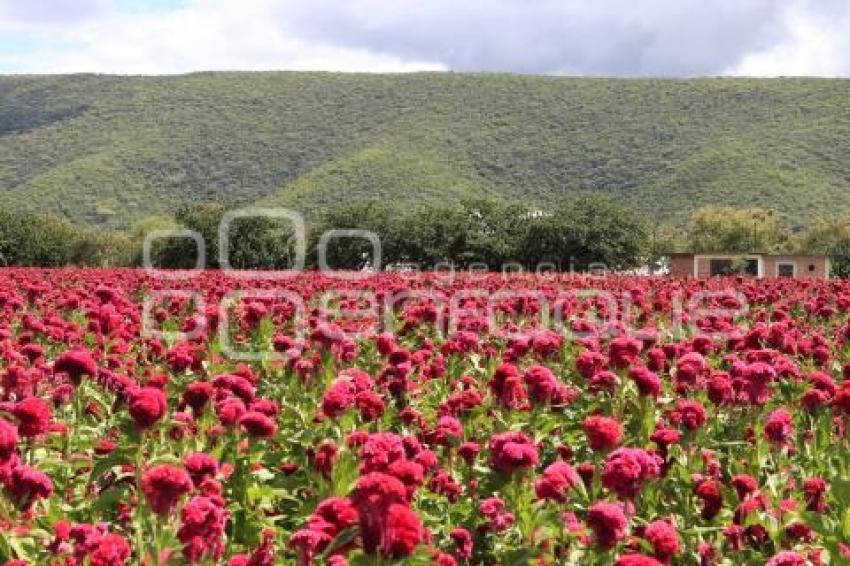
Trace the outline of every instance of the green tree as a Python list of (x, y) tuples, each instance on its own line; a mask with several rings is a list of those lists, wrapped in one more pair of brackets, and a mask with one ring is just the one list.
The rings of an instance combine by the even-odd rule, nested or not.
[(554, 263), (561, 269), (571, 268), (585, 271), (594, 264), (604, 265), (607, 269), (620, 270), (637, 267), (645, 261), (648, 239), (648, 229), (644, 219), (631, 210), (602, 195), (586, 195), (558, 201), (553, 207), (529, 215), (526, 220), (527, 230), (520, 248), (526, 264)]
[(806, 234), (799, 241), (797, 251), (804, 254), (823, 254), (829, 256), (832, 274), (841, 277), (850, 277), (850, 217), (844, 216), (838, 216), (820, 220), (814, 224)]
[(475, 262), (485, 263), (490, 269), (499, 269), (507, 263), (516, 261), (525, 265), (522, 247), (527, 238), (528, 220), (533, 210), (526, 205), (514, 202), (491, 199), (475, 199), (463, 202), (465, 221), (467, 226), (466, 249), (458, 258), (460, 265), (467, 266)]
[(739, 209), (731, 207), (708, 206), (699, 209), (692, 215), (687, 234), (688, 251), (707, 253), (714, 252), (750, 253), (763, 252), (787, 252), (793, 244), (790, 232), (784, 227), (777, 216), (773, 211), (759, 208)]
[[(228, 232), (228, 260), (231, 266), (238, 269), (281, 269), (290, 266), (294, 254), (293, 233), (290, 225), (276, 219), (263, 217), (235, 218), (230, 224)], [(199, 233), (205, 244), (206, 268), (219, 268), (219, 230), (223, 218), (228, 208), (219, 204), (204, 204), (180, 209), (175, 216), (176, 226)], [(157, 266), (169, 268), (191, 268), (196, 264), (197, 256), (196, 244), (191, 238), (183, 237), (157, 239), (151, 252), (152, 258)]]

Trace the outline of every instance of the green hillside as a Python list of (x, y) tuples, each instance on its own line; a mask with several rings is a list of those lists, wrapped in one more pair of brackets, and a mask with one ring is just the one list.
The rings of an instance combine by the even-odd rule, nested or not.
[(801, 226), (821, 215), (850, 211), (850, 80), (768, 79), (629, 80), (436, 73), (384, 75), (277, 72), (273, 73), (204, 73), (169, 77), (61, 76), (0, 76), (0, 206), (53, 211), (79, 222), (122, 227), (149, 215), (172, 213), (180, 205), (204, 201), (283, 205), (311, 212), (326, 205), (379, 197), (402, 205), (423, 199), (457, 199), (467, 195), (499, 195), (545, 203), (554, 195), (603, 190), (661, 221), (681, 221), (696, 207), (707, 203), (776, 208), (791, 226)]

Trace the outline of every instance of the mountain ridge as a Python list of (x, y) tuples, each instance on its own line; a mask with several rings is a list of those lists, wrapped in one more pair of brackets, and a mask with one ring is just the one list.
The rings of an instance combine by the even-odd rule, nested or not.
[(80, 223), (121, 229), (150, 215), (169, 215), (181, 206), (212, 201), (241, 206), (272, 204), (313, 213), (333, 204), (382, 198), (402, 206), (426, 200), (450, 200), (483, 195), (530, 201), (544, 208), (553, 198), (590, 191), (607, 193), (660, 222), (682, 223), (696, 207), (709, 204), (774, 208), (790, 227), (800, 228), (821, 217), (850, 211), (850, 83), (845, 79), (776, 78), (625, 79), (427, 72), (403, 74), (379, 74), (277, 71), (273, 72), (202, 72), (185, 75), (127, 76), (85, 74), (0, 76), (0, 206), (55, 213)]

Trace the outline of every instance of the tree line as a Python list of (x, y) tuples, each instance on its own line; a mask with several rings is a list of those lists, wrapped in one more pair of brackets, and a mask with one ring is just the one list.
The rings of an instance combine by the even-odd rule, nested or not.
[[(381, 244), (381, 267), (394, 266), (428, 269), (451, 263), (455, 268), (485, 268), (499, 271), (507, 266), (584, 271), (598, 265), (610, 270), (625, 270), (645, 266), (657, 267), (664, 254), (677, 251), (722, 252), (818, 253), (831, 256), (834, 275), (850, 276), (850, 219), (836, 218), (822, 220), (803, 233), (795, 233), (785, 228), (781, 218), (769, 210), (709, 206), (697, 210), (685, 227), (650, 224), (644, 216), (601, 194), (587, 194), (558, 200), (546, 206), (485, 198), (464, 201), (401, 206), (385, 201), (366, 201), (329, 207), (308, 221), (306, 268), (319, 265), (321, 236), (331, 230), (364, 230), (376, 234)], [(5, 210), (0, 213), (0, 265), (64, 266), (69, 265), (109, 267), (143, 265), (143, 239), (154, 229), (187, 229), (199, 233), (204, 242), (206, 268), (219, 268), (219, 228), (222, 218), (232, 208), (219, 204), (204, 204), (180, 209), (170, 218), (149, 218), (124, 231), (106, 231), (77, 225), (55, 216)], [(238, 218), (229, 225), (227, 258), (231, 267), (242, 269), (279, 269), (291, 266), (296, 254), (294, 233), (289, 221), (263, 217)], [(327, 266), (339, 269), (374, 267), (373, 243), (362, 237), (339, 237), (326, 242), (324, 257)], [(190, 268), (197, 264), (197, 244), (188, 237), (157, 238), (149, 250), (153, 265), (163, 268)]]

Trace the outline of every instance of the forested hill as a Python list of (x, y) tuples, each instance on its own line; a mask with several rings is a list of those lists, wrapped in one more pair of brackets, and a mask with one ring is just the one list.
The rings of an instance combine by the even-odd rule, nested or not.
[(0, 206), (51, 211), (81, 222), (123, 227), (149, 215), (167, 215), (183, 204), (213, 200), (235, 205), (278, 204), (313, 212), (325, 205), (379, 197), (402, 204), (428, 199), (459, 199), (471, 195), (494, 195), (545, 203), (556, 195), (603, 190), (663, 222), (682, 220), (696, 207), (711, 203), (776, 208), (793, 227), (823, 215), (850, 211), (850, 81), (818, 79), (757, 79), (633, 80), (432, 73), (392, 75), (267, 72), (261, 73), (202, 73), (182, 76), (130, 77), (85, 75), (0, 77)]

